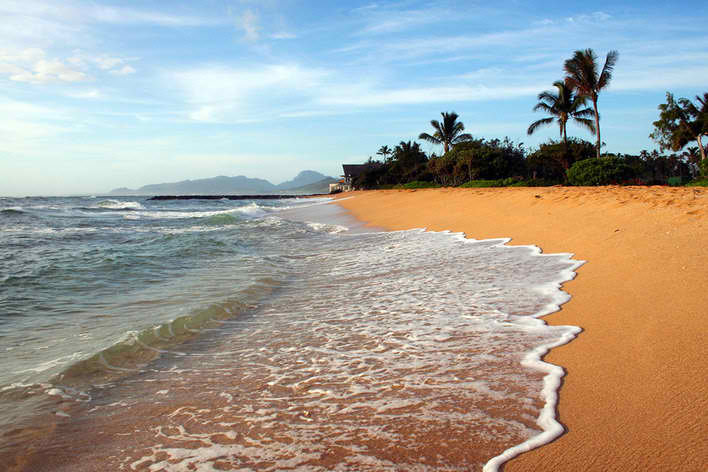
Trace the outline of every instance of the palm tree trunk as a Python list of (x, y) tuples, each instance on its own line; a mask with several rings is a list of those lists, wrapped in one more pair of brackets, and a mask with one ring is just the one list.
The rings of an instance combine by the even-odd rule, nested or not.
[(563, 149), (564, 147), (563, 153), (564, 151), (562, 166), (567, 170), (570, 166), (569, 158), (568, 154), (569, 154), (568, 150), (567, 135), (566, 124), (564, 121), (563, 126), (563, 130), (562, 134), (564, 146)]
[(705, 160), (706, 158), (705, 148), (703, 147), (701, 138), (701, 134), (698, 134), (697, 139), (699, 150), (701, 157), (701, 161)]
[(599, 120), (599, 116), (597, 104), (597, 96), (592, 97), (593, 102), (595, 117), (595, 122), (597, 139), (596, 146), (596, 156), (599, 160), (601, 151), (601, 138)]

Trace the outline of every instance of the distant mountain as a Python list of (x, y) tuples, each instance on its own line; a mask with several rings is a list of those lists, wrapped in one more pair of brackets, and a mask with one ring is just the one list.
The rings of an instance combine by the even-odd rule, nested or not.
[(338, 180), (334, 178), (330, 177), (326, 177), (326, 178), (310, 184), (300, 187), (293, 189), (288, 190), (287, 193), (304, 194), (324, 194), (329, 193), (329, 184), (338, 182)]
[(310, 170), (303, 170), (294, 179), (284, 182), (276, 186), (277, 189), (282, 190), (292, 190), (312, 184), (319, 182), (325, 179), (331, 178), (324, 175), (318, 172)]
[(325, 187), (323, 181), (329, 179), (334, 181), (333, 177), (328, 177), (323, 174), (309, 170), (300, 172), (294, 179), (282, 183), (277, 186), (266, 180), (241, 176), (230, 177), (224, 176), (219, 176), (212, 178), (192, 180), (188, 180), (177, 182), (146, 185), (135, 190), (124, 187), (112, 190), (109, 194), (116, 195), (195, 195), (200, 194), (205, 195), (224, 194), (241, 195), (246, 194), (291, 193), (321, 193), (316, 191), (303, 190), (307, 187), (319, 183), (311, 188), (323, 188), (322, 193), (328, 192), (328, 183)]

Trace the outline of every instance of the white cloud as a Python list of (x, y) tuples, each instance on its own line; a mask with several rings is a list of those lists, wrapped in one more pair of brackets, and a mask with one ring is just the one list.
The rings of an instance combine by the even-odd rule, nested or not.
[(100, 91), (95, 89), (90, 90), (78, 91), (65, 93), (67, 94), (65, 95), (71, 98), (84, 99), (100, 99), (104, 98), (104, 94)]
[(298, 36), (292, 33), (285, 32), (281, 32), (279, 33), (275, 33), (270, 36), (271, 39), (278, 40), (294, 39)]
[(583, 14), (566, 18), (569, 23), (577, 23), (581, 22), (588, 23), (598, 23), (605, 22), (613, 18), (612, 16), (606, 13), (601, 11), (597, 11), (590, 14)]
[(127, 75), (137, 72), (132, 66), (126, 63), (126, 59), (103, 54), (99, 55), (90, 55), (81, 51), (74, 51), (73, 55), (67, 59), (49, 58), (44, 50), (39, 48), (26, 48), (17, 51), (5, 50), (0, 51), (0, 76), (4, 76), (14, 81), (36, 84), (43, 84), (55, 82), (79, 82), (91, 79), (90, 72), (91, 67), (117, 75)]
[(117, 75), (128, 75), (133, 74), (137, 71), (130, 65), (126, 65), (121, 68), (108, 71), (112, 74)]
[(91, 67), (96, 67), (101, 70), (114, 75), (128, 75), (137, 72), (132, 66), (126, 63), (129, 59), (105, 54), (93, 55), (80, 50), (75, 50), (72, 56), (66, 60), (75, 65), (84, 69), (88, 69)]
[(109, 70), (114, 68), (124, 62), (121, 58), (107, 56), (105, 55), (100, 56), (96, 57), (92, 60), (98, 65), (98, 67), (103, 70)]
[(184, 26), (202, 26), (219, 23), (223, 22), (213, 18), (194, 16), (189, 16), (171, 15), (155, 11), (148, 11), (117, 7), (98, 6), (94, 6), (86, 11), (87, 17), (92, 20), (99, 22), (118, 24), (145, 23), (161, 26), (175, 27)]
[(40, 84), (52, 82), (75, 82), (87, 80), (89, 79), (88, 75), (81, 71), (71, 67), (63, 61), (59, 59), (46, 59), (44, 50), (36, 48), (23, 49), (17, 53), (13, 54), (6, 51), (0, 54), (0, 75), (4, 75), (13, 81)]
[(257, 41), (260, 36), (259, 32), (258, 17), (252, 10), (246, 10), (241, 17), (239, 26), (244, 32), (245, 39), (249, 41)]
[(387, 90), (381, 90), (373, 89), (364, 94), (359, 93), (349, 94), (340, 90), (334, 94), (329, 94), (321, 98), (323, 104), (369, 107), (403, 104), (442, 103), (443, 102), (458, 102), (507, 99), (523, 96), (533, 96), (539, 92), (539, 84), (530, 84), (530, 85), (491, 87), (483, 85), (475, 86), (455, 86), (427, 87)]
[(42, 106), (14, 100), (0, 100), (0, 139), (3, 143), (4, 152), (21, 153), (31, 149), (41, 148), (40, 140), (62, 134), (71, 130), (65, 126), (69, 117), (63, 109)]
[(370, 11), (364, 11), (365, 16), (368, 20), (366, 25), (361, 32), (361, 34), (380, 34), (404, 31), (422, 25), (441, 22), (446, 17), (450, 15), (449, 11), (442, 10), (438, 7), (424, 10), (392, 11), (388, 9), (383, 9), (376, 15), (371, 13), (377, 9), (374, 5)]
[(170, 82), (175, 83), (187, 104), (192, 109), (188, 113), (190, 119), (202, 121), (252, 121), (254, 117), (272, 113), (269, 109), (279, 104), (306, 101), (322, 86), (330, 72), (323, 69), (302, 67), (296, 64), (285, 63), (236, 68), (224, 66), (207, 66), (181, 71), (175, 71), (168, 74)]

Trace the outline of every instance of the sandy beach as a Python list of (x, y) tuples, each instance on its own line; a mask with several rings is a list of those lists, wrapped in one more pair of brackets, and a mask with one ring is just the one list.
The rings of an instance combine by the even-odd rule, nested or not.
[(505, 471), (567, 470), (668, 471), (703, 471), (708, 467), (708, 380), (706, 334), (708, 307), (708, 250), (708, 188), (627, 187), (582, 188), (548, 187), (536, 188), (446, 189), (356, 192), (342, 194), (337, 202), (355, 217), (370, 224), (394, 230), (416, 228), (462, 232), (472, 239), (511, 237), (511, 244), (536, 244), (546, 253), (569, 252), (587, 263), (578, 270), (578, 277), (563, 287), (573, 297), (560, 311), (544, 318), (550, 324), (579, 326), (584, 330), (573, 342), (553, 350), (544, 360), (564, 367), (567, 373), (560, 391), (558, 418), (568, 431), (554, 442), (517, 457), (506, 465)]

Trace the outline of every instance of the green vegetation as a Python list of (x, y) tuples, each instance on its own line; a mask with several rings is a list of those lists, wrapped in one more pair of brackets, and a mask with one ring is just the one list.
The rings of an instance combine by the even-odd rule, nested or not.
[(392, 154), (393, 151), (386, 145), (380, 147), (376, 154), (382, 156), (385, 161), (389, 160), (388, 159), (388, 156)]
[(412, 181), (414, 182), (409, 182), (405, 184), (400, 184), (395, 186), (394, 188), (407, 189), (415, 189), (434, 188), (438, 188), (441, 186), (433, 182), (421, 181)]
[(702, 162), (706, 161), (706, 153), (702, 143), (702, 136), (708, 136), (708, 93), (704, 93), (702, 97), (696, 95), (697, 105), (685, 98), (680, 98), (677, 102), (671, 93), (666, 92), (667, 103), (658, 105), (660, 112), (660, 118), (653, 123), (654, 130), (649, 136), (659, 144), (661, 150), (679, 151), (690, 142), (696, 141)]
[(612, 72), (618, 58), (618, 51), (610, 51), (607, 55), (602, 71), (598, 74), (598, 68), (597, 57), (592, 49), (587, 49), (583, 51), (577, 50), (572, 58), (566, 61), (564, 67), (567, 74), (566, 80), (566, 84), (575, 89), (578, 95), (588, 98), (592, 101), (594, 110), (596, 139), (596, 157), (600, 158), (601, 147), (600, 120), (597, 103), (599, 93), (608, 86), (612, 76)]
[(422, 133), (419, 136), (420, 139), (436, 144), (443, 144), (444, 154), (449, 151), (451, 147), (458, 143), (471, 140), (473, 136), (461, 132), (464, 131), (464, 123), (456, 121), (459, 115), (453, 111), (449, 113), (441, 112), (443, 119), (442, 124), (436, 120), (431, 120), (431, 125), (435, 130), (434, 134)]
[(504, 187), (504, 179), (498, 179), (496, 180), (477, 180), (469, 181), (459, 186), (462, 188), (476, 188), (499, 187)]
[(696, 180), (688, 183), (687, 186), (691, 186), (708, 187), (708, 179), (703, 179), (705, 180)]
[(567, 172), (568, 180), (568, 184), (576, 186), (594, 186), (626, 183), (637, 176), (635, 171), (621, 159), (613, 157), (602, 159), (591, 158), (576, 162)]
[[(659, 144), (661, 151), (672, 150), (673, 154), (665, 155), (655, 151), (642, 151), (636, 155), (601, 153), (600, 116), (598, 110), (598, 95), (609, 85), (618, 56), (618, 51), (609, 51), (601, 68), (597, 56), (591, 48), (577, 51), (564, 64), (565, 78), (553, 83), (555, 91), (542, 91), (533, 110), (546, 112), (548, 116), (531, 123), (526, 133), (530, 135), (543, 126), (558, 123), (560, 140), (550, 140), (534, 149), (526, 150), (522, 143), (514, 143), (509, 138), (499, 139), (473, 138), (455, 112), (441, 112), (442, 121), (430, 120), (434, 134), (420, 133), (419, 139), (443, 146), (443, 154), (427, 156), (414, 141), (402, 141), (392, 149), (384, 144), (376, 153), (382, 160), (368, 159), (368, 170), (357, 177), (353, 183), (356, 188), (403, 188), (408, 189), (456, 186), (467, 188), (522, 186), (631, 184), (636, 185), (705, 185), (708, 180), (708, 161), (701, 137), (708, 136), (708, 93), (696, 97), (696, 104), (685, 98), (676, 99), (667, 91), (667, 103), (659, 105), (660, 115), (650, 136)], [(567, 135), (567, 122), (573, 122), (595, 134), (596, 144)], [(698, 146), (687, 146), (695, 141)], [(592, 108), (585, 105), (592, 101)]]
[(586, 117), (593, 116), (593, 111), (589, 108), (583, 108), (586, 103), (586, 97), (576, 94), (573, 88), (568, 86), (562, 81), (557, 81), (553, 84), (557, 89), (557, 95), (549, 91), (544, 91), (538, 95), (539, 103), (532, 109), (535, 111), (542, 110), (553, 116), (538, 120), (530, 125), (527, 131), (528, 136), (532, 134), (540, 127), (551, 124), (555, 118), (559, 126), (560, 136), (564, 143), (567, 143), (567, 135), (566, 128), (568, 120), (572, 119), (577, 123), (593, 132), (596, 131), (592, 121)]

